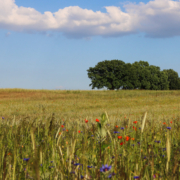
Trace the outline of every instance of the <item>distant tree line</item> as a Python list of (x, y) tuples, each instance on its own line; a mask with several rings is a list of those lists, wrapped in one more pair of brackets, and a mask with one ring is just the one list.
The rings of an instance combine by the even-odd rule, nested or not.
[(93, 89), (95, 88), (100, 89), (105, 87), (110, 90), (121, 89), (135, 89), (158, 90), (176, 90), (180, 89), (180, 78), (178, 77), (178, 73), (171, 69), (160, 71), (160, 67), (152, 65), (151, 65), (146, 61), (141, 61), (132, 63), (126, 63), (121, 60), (104, 60), (106, 61), (99, 62), (95, 67), (91, 67), (87, 70), (88, 72), (88, 77), (91, 79), (92, 83), (88, 85), (93, 87), (91, 88)]

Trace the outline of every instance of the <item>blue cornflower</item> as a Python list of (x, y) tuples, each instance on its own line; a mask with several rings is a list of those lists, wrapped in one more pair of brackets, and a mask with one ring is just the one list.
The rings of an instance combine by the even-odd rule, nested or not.
[(156, 141), (154, 142), (160, 143), (162, 141)]
[(138, 179), (140, 177), (138, 176), (134, 176), (134, 179)]
[(163, 151), (167, 150), (165, 149), (167, 148), (163, 148)]
[(5, 119), (3, 116), (2, 119)]
[(136, 142), (139, 144), (140, 146), (140, 142)]
[(87, 166), (88, 168), (92, 168), (94, 166)]
[(121, 130), (124, 130), (124, 127), (121, 127)]
[(113, 132), (115, 133), (119, 133), (121, 132), (115, 131)]
[(75, 166), (82, 165), (80, 163), (76, 163), (74, 164)]
[(81, 175), (81, 179), (84, 179), (84, 176)]
[(111, 173), (113, 174), (109, 174), (108, 178), (112, 178), (113, 175), (114, 177), (115, 173)]
[(27, 161), (31, 158), (24, 158), (23, 160), (27, 162), (29, 162)]
[(166, 128), (170, 130), (171, 128), (172, 127), (168, 127)]
[(53, 161), (50, 162), (53, 163)]
[(90, 135), (93, 136), (95, 135)]
[(108, 166), (106, 163), (105, 167), (103, 164), (102, 167), (100, 169), (101, 172), (105, 172), (110, 170), (112, 166)]

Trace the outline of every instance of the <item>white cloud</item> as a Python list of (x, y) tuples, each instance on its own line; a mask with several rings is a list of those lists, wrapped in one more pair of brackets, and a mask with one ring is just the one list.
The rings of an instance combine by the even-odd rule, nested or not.
[(94, 12), (93, 10), (83, 9), (77, 6), (72, 6), (61, 9), (54, 13), (47, 11), (42, 14), (33, 8), (19, 7), (16, 5), (14, 0), (0, 0), (0, 28), (15, 31), (31, 33), (34, 32), (41, 32), (54, 31), (62, 33), (69, 38), (80, 38), (89, 39), (90, 37), (99, 35), (104, 37), (121, 36), (134, 33), (143, 32), (145, 33), (147, 37), (171, 37), (180, 35), (180, 2), (171, 0), (158, 0), (150, 1), (146, 4), (142, 3), (137, 4), (129, 3), (124, 4), (125, 12), (121, 11), (120, 7), (111, 6), (105, 7), (107, 12), (108, 13), (103, 13), (99, 11)]

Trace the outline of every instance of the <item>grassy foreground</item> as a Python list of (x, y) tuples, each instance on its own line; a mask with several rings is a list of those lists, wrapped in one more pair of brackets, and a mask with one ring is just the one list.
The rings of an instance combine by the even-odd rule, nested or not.
[(179, 113), (180, 91), (143, 91), (139, 90), (103, 91), (74, 91), (58, 90), (54, 91), (40, 90), (2, 89), (0, 91), (0, 163), (0, 174), (2, 179), (39, 179), (95, 179), (99, 180), (108, 179), (142, 179), (146, 180), (155, 179), (179, 179), (180, 147), (180, 136), (178, 132), (180, 131)]

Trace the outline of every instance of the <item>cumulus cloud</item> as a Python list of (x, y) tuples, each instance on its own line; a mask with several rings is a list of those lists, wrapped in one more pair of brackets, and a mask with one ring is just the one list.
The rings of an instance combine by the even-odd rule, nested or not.
[(113, 37), (126, 35), (141, 32), (145, 33), (147, 37), (160, 38), (171, 37), (180, 35), (180, 1), (166, 0), (158, 0), (150, 1), (146, 4), (142, 2), (138, 4), (132, 3), (127, 3), (123, 5), (125, 12), (122, 11), (120, 7), (110, 6), (103, 7), (108, 11), (105, 14), (100, 11), (93, 12), (93, 10), (83, 9), (78, 6), (71, 6), (60, 9), (56, 12), (53, 13), (49, 11), (44, 12), (43, 14), (39, 12), (33, 8), (19, 7), (16, 5), (14, 0), (0, 0), (0, 28), (15, 31), (31, 33), (39, 32), (44, 33), (51, 31), (59, 32), (63, 34), (69, 38), (82, 38), (89, 39), (93, 36)]

